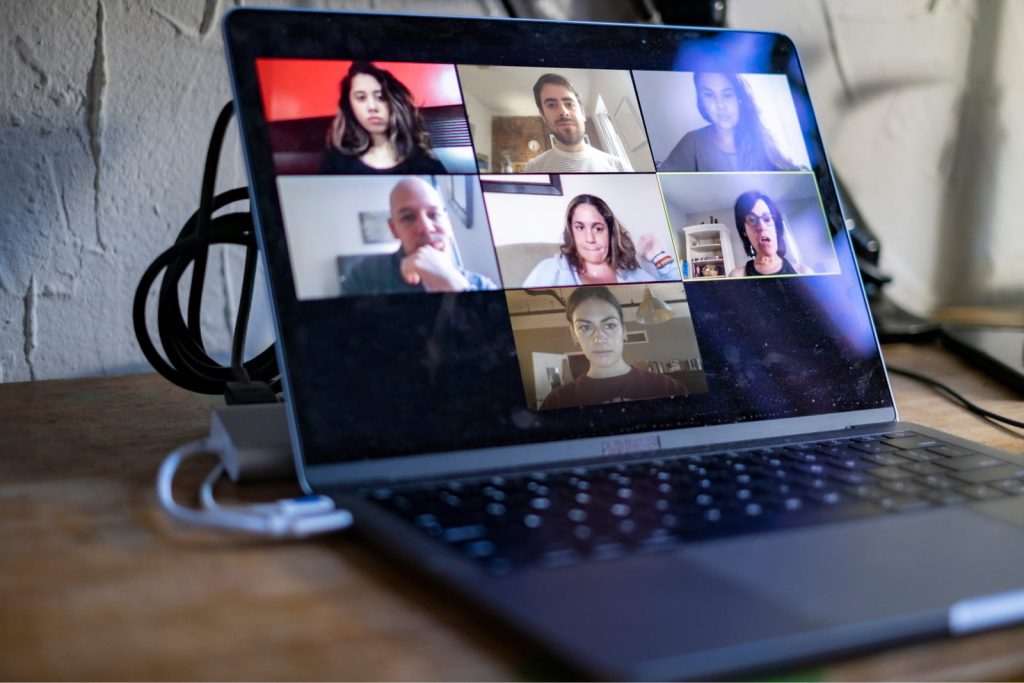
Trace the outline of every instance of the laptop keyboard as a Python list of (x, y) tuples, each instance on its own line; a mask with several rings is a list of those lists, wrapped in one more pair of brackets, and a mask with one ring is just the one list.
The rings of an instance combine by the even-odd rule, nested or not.
[(367, 491), (363, 494), (405, 518), (421, 530), (499, 575), (530, 566), (556, 567), (583, 561), (672, 548), (678, 544), (766, 530), (812, 525), (1024, 494), (1024, 467), (909, 431), (766, 448), (674, 457), (661, 452), (655, 459), (627, 464), (603, 464), (553, 471), (540, 471)]

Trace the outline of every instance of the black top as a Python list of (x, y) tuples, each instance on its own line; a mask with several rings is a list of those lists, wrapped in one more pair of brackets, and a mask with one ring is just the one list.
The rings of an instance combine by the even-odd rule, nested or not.
[(783, 275), (784, 274), (791, 275), (789, 274), (796, 275), (798, 273), (790, 262), (786, 258), (782, 257), (782, 265), (780, 269), (774, 273), (767, 274), (758, 272), (754, 266), (754, 260), (748, 260), (745, 266), (745, 276)]
[(444, 174), (448, 172), (440, 161), (426, 154), (421, 148), (417, 147), (412, 154), (394, 166), (387, 168), (374, 168), (362, 162), (358, 156), (346, 154), (331, 145), (324, 156), (319, 171), (324, 174)]

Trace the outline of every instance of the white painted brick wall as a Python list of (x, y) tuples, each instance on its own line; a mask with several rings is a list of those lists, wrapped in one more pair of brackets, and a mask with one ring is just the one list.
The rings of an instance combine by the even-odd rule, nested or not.
[[(0, 382), (142, 371), (149, 367), (138, 348), (132, 327), (131, 306), (136, 284), (147, 265), (172, 243), (181, 225), (196, 208), (206, 144), (217, 113), (230, 96), (218, 23), (228, 3), (221, 0), (4, 0), (0, 5), (0, 64), (4, 65), (0, 95)], [(226, 360), (234, 303), (242, 258), (224, 251), (212, 256), (203, 316), (208, 345)], [(259, 2), (266, 5), (490, 15), (505, 14), (497, 0), (372, 1), (355, 2)], [(244, 184), (244, 172), (233, 127), (222, 163), (222, 190)], [(261, 348), (272, 338), (266, 316), (255, 316), (252, 347)]]
[(899, 303), (921, 314), (942, 305), (976, 303), (1024, 303), (1024, 239), (1017, 216), (1024, 176), (1024, 92), (1018, 74), (1024, 51), (1018, 37), (1024, 29), (1024, 2), (1013, 0), (729, 0), (730, 22), (734, 27), (784, 31), (794, 38), (804, 59), (812, 97), (831, 159), (883, 246), (882, 267), (896, 278), (887, 291)]
[[(0, 381), (121, 373), (148, 368), (135, 342), (130, 313), (135, 286), (144, 268), (172, 241), (181, 224), (195, 208), (207, 138), (218, 109), (230, 97), (218, 28), (225, 0), (7, 0), (0, 5), (0, 62), (4, 70), (0, 93)], [(943, 303), (1021, 299), (1024, 244), (1018, 227), (1024, 153), (1024, 92), (1015, 73), (1023, 58), (1024, 2), (1011, 0), (729, 0), (729, 22), (735, 27), (779, 30), (790, 34), (801, 48), (816, 109), (831, 156), (884, 245), (883, 267), (897, 277), (890, 291), (897, 301), (921, 313)], [(204, 317), (209, 346), (223, 353), (227, 348), (241, 258), (225, 252), (213, 254)], [(364, 2), (263, 2), (259, 4), (502, 15), (498, 0)], [(223, 189), (241, 184), (244, 177), (233, 130), (222, 164)], [(257, 316), (251, 347), (256, 351), (270, 339), (266, 316)]]

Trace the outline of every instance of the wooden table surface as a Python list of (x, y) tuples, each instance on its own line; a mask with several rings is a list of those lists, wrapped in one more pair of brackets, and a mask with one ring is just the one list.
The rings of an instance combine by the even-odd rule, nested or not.
[[(154, 492), (155, 473), (166, 452), (207, 432), (209, 410), (219, 401), (183, 392), (155, 375), (0, 385), (0, 677), (4, 680), (480, 680), (560, 678), (566, 674), (534, 648), (465, 606), (459, 606), (373, 553), (351, 534), (301, 542), (273, 542), (192, 530), (172, 522), (158, 509)], [(783, 676), (825, 680), (937, 680), (1024, 679), (1024, 626), (956, 640), (933, 641), (874, 653)], [(1017, 453), (1024, 452), (1024, 440), (976, 418), (915, 381), (893, 378), (900, 416)], [(896, 345), (884, 348), (887, 361), (943, 379), (990, 409), (1024, 420), (1024, 401), (937, 348)], [(182, 470), (180, 497), (194, 490), (210, 463), (199, 462)], [(288, 495), (296, 487), (280, 484), (242, 493), (223, 487), (223, 496)]]

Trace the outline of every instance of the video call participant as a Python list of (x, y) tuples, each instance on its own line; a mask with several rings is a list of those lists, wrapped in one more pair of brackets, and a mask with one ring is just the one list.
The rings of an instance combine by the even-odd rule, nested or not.
[[(628, 231), (621, 225), (603, 198), (588, 194), (582, 194), (573, 198), (567, 207), (562, 244), (559, 253), (542, 261), (529, 273), (522, 286), (529, 287), (648, 282), (654, 279), (680, 281), (680, 271), (673, 257), (660, 248), (655, 237), (649, 234), (640, 235), (635, 246)], [(652, 264), (657, 272), (657, 279), (640, 267), (637, 254)]]
[(777, 275), (813, 274), (813, 270), (804, 265), (786, 259), (786, 229), (782, 215), (776, 203), (768, 196), (757, 191), (751, 191), (740, 195), (735, 204), (735, 218), (737, 229), (742, 240), (747, 254), (752, 257), (745, 265), (734, 269), (729, 273), (730, 277)]
[(341, 93), (336, 116), (327, 133), (327, 149), (320, 168), (321, 173), (340, 174), (442, 174), (447, 171), (433, 153), (420, 113), (414, 105), (411, 91), (389, 72), (368, 62), (354, 62), (341, 82)]
[(630, 366), (622, 357), (625, 334), (621, 305), (608, 288), (598, 286), (575, 289), (568, 299), (566, 314), (570, 327), (570, 334), (591, 365), (586, 374), (554, 389), (541, 404), (541, 410), (686, 395), (687, 391), (681, 383), (671, 377)]
[(545, 127), (554, 138), (554, 147), (526, 162), (524, 169), (527, 173), (633, 172), (633, 168), (627, 161), (601, 151), (586, 143), (584, 139), (586, 118), (579, 93), (569, 80), (558, 74), (549, 73), (541, 76), (534, 85), (533, 91), (536, 104)]
[(746, 83), (737, 74), (696, 72), (694, 76), (698, 112), (710, 125), (686, 133), (659, 167), (659, 171), (700, 172), (763, 171), (789, 171), (798, 169), (778, 148), (771, 134), (762, 122), (760, 112)]
[(343, 295), (409, 292), (447, 292), (497, 289), (495, 283), (485, 276), (461, 268), (455, 262), (455, 245), (450, 222), (441, 197), (431, 185), (416, 176), (399, 181), (391, 191), (389, 226), (393, 235), (401, 242), (400, 248), (392, 254), (368, 256), (356, 265), (343, 284)]

